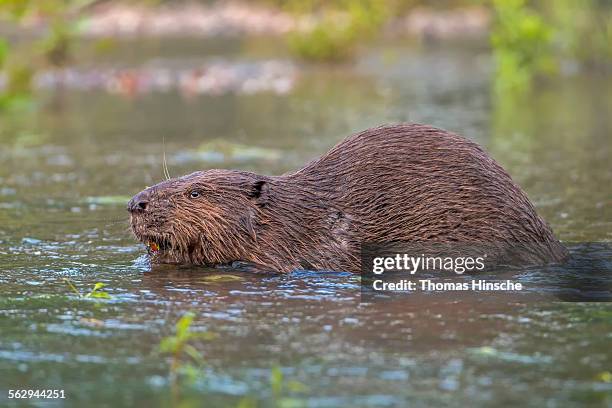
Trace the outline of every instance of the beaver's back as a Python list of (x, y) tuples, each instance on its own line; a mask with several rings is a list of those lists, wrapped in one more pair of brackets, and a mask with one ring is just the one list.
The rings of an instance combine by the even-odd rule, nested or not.
[(326, 154), (294, 175), (317, 187), (312, 191), (343, 215), (343, 228), (331, 230), (331, 234), (345, 234), (342, 238), (356, 248), (364, 242), (389, 242), (393, 241), (416, 242), (430, 241), (516, 245), (520, 244), (535, 245), (543, 249), (538, 257), (550, 261), (563, 259), (566, 255), (565, 249), (555, 238), (550, 228), (538, 215), (526, 195), (503, 169), (475, 143), (455, 134), (429, 126), (414, 124), (402, 124), (373, 128), (349, 137), (337, 145)]

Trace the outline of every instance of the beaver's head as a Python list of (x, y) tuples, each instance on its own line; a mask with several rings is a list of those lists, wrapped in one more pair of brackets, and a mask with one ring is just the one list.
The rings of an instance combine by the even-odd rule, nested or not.
[(195, 173), (182, 177), (165, 181), (141, 191), (130, 200), (127, 208), (130, 213), (131, 228), (136, 238), (148, 246), (154, 262), (206, 265), (224, 264), (238, 260), (248, 260), (249, 250), (256, 240), (257, 218), (262, 206), (267, 185), (266, 178), (252, 173), (226, 170), (210, 170)]

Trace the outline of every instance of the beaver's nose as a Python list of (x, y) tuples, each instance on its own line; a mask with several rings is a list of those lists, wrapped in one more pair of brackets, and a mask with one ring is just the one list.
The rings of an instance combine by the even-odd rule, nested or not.
[(147, 192), (143, 191), (134, 196), (128, 203), (127, 208), (128, 212), (142, 212), (146, 209), (149, 202), (149, 196)]

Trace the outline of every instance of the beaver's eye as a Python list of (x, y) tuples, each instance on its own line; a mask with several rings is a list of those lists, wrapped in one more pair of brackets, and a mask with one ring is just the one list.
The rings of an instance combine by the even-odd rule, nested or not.
[(192, 198), (196, 198), (200, 197), (200, 192), (196, 190), (194, 190), (190, 192), (190, 197)]

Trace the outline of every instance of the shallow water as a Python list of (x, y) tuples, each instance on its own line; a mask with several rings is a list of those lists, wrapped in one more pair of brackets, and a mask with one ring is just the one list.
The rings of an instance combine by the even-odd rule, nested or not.
[[(208, 279), (220, 271), (170, 267), (149, 268), (144, 249), (129, 236), (125, 203), (132, 194), (162, 179), (162, 153), (165, 149), (171, 175), (222, 166), (276, 174), (300, 167), (351, 132), (389, 121), (422, 121), (455, 131), (482, 143), (525, 190), (561, 239), (573, 243), (572, 252), (584, 253), (585, 243), (612, 240), (611, 180), (612, 79), (578, 74), (538, 84), (532, 94), (502, 100), (491, 95), (488, 53), (472, 47), (442, 49), (389, 44), (368, 53), (352, 67), (299, 67), (299, 78), (293, 90), (284, 96), (271, 93), (203, 95), (188, 99), (173, 90), (129, 97), (96, 91), (70, 91), (44, 95), (43, 109), (4, 117), (0, 123), (0, 405), (7, 404), (7, 389), (65, 389), (67, 400), (44, 402), (44, 406), (144, 405), (235, 406), (247, 396), (265, 406), (451, 406), (496, 405), (545, 406), (612, 406), (612, 308), (609, 303), (577, 303), (548, 298), (537, 301), (507, 294), (460, 297), (452, 294), (361, 303), (360, 278), (351, 274), (298, 272), (285, 276), (261, 276), (231, 271), (229, 279)], [(176, 321), (188, 310), (196, 314), (192, 330), (216, 333), (216, 339), (194, 343), (206, 360), (197, 376), (172, 399), (168, 358), (157, 353), (159, 342), (173, 332)], [(132, 65), (164, 54), (175, 65), (188, 64), (194, 51), (205, 49), (229, 60), (246, 61), (279, 58), (269, 48), (232, 40), (226, 47), (166, 44), (146, 45), (133, 54), (115, 51)], [(542, 295), (557, 283), (546, 282), (546, 270), (518, 271), (515, 276)], [(98, 282), (106, 283), (111, 300), (80, 299), (62, 279), (68, 278), (85, 294)], [(279, 367), (286, 385), (276, 395), (269, 376)], [(594, 249), (597, 255), (609, 261), (609, 248)], [(610, 289), (609, 281), (602, 283), (604, 293)]]

